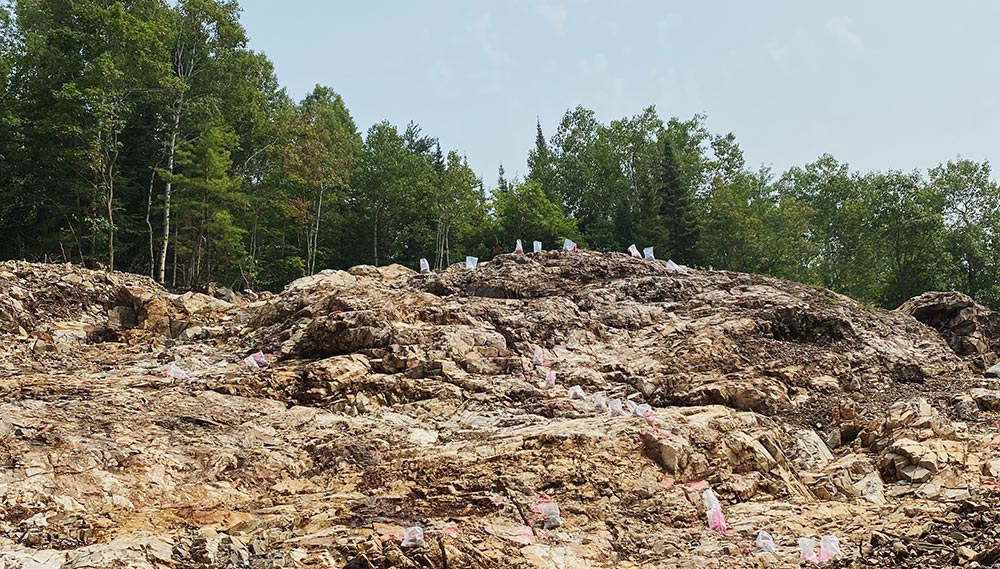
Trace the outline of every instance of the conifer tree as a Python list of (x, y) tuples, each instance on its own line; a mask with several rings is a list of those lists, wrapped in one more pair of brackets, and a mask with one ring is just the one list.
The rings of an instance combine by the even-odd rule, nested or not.
[(535, 147), (529, 153), (527, 162), (529, 170), (527, 179), (537, 182), (542, 188), (547, 197), (551, 200), (561, 204), (561, 200), (556, 200), (555, 160), (543, 134), (540, 124), (540, 119), (536, 123), (536, 134)]
[(508, 181), (505, 176), (505, 170), (501, 162), (498, 169), (498, 190), (502, 191), (506, 191), (509, 189), (510, 185)]
[(696, 262), (696, 249), (699, 237), (699, 231), (692, 192), (683, 182), (675, 155), (669, 138), (664, 137), (659, 176), (660, 216), (662, 221), (666, 226), (666, 253), (676, 261), (689, 264)]

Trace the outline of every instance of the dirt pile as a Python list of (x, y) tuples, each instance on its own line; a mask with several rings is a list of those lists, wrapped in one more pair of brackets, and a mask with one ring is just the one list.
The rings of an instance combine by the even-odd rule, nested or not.
[[(0, 381), (0, 566), (13, 567), (499, 567), (797, 567), (798, 537), (838, 536), (844, 553), (830, 565), (887, 567), (918, 560), (986, 566), (996, 549), (983, 504), (993, 503), (1000, 468), (995, 431), (1000, 385), (975, 373), (936, 332), (902, 312), (876, 310), (830, 292), (756, 276), (724, 272), (670, 271), (665, 265), (614, 254), (549, 252), (528, 256), (502, 256), (471, 271), (458, 267), (425, 276), (398, 266), (329, 271), (297, 281), (276, 297), (226, 302), (202, 295), (171, 295), (149, 283), (102, 287), (56, 317), (108, 328), (120, 306), (136, 311), (135, 323), (110, 334), (53, 351), (34, 350), (35, 330), (12, 334), (0, 361), (9, 371)], [(729, 527), (724, 534), (708, 529), (701, 493), (710, 488), (719, 496)], [(970, 508), (980, 514), (960, 536), (947, 532), (946, 523)], [(753, 541), (759, 529), (775, 536), (776, 553), (757, 552)], [(423, 539), (403, 540), (404, 530), (421, 526)], [(243, 360), (261, 349), (269, 366)], [(164, 376), (171, 366), (185, 370), (188, 379)]]

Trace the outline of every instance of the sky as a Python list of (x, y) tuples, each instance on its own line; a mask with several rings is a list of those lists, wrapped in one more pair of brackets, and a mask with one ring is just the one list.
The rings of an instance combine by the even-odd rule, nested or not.
[(602, 122), (636, 114), (653, 104), (663, 119), (704, 113), (711, 132), (735, 134), (751, 167), (766, 165), (780, 171), (829, 153), (856, 170), (925, 169), (958, 157), (995, 160), (1000, 156), (1000, 35), (1000, 2), (898, 0), (821, 2), (810, 0), (762, 1), (568, 0), (370, 0), (347, 2), (320, 0), (240, 0), (252, 49), (265, 52), (275, 64), (278, 79), (297, 100), (320, 83), (341, 93), (361, 132), (385, 119), (402, 128), (412, 119), (449, 149), (465, 154), (474, 170), (491, 184), (502, 161), (509, 176), (526, 174), (526, 156), (534, 143), (536, 116), (550, 138), (566, 110), (579, 105), (593, 109)]

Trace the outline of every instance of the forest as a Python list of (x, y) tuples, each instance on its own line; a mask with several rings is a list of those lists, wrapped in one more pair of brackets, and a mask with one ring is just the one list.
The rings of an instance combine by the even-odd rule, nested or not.
[(525, 140), (526, 177), (509, 179), (500, 164), (496, 173), (473, 172), (462, 152), (419, 127), (419, 108), (409, 125), (380, 122), (361, 133), (337, 87), (320, 85), (298, 102), (283, 89), (266, 54), (250, 50), (238, 3), (228, 0), (19, 0), (0, 4), (0, 257), (66, 262), (146, 274), (172, 288), (192, 288), (211, 281), (233, 287), (277, 290), (292, 279), (328, 268), (399, 263), (415, 268), (422, 257), (438, 270), (471, 255), (484, 259), (513, 250), (516, 238), (554, 248), (566, 237), (591, 250), (624, 251), (631, 244), (655, 247), (657, 257), (699, 267), (759, 273), (828, 288), (878, 306), (891, 307), (926, 290), (959, 290), (996, 309), (1000, 307), (1000, 192), (988, 163), (952, 157), (923, 171), (855, 171), (829, 154), (783, 172), (747, 165), (735, 134), (709, 132), (704, 115), (670, 118), (654, 105), (604, 124), (585, 106), (568, 109), (557, 125), (538, 124), (535, 140)]

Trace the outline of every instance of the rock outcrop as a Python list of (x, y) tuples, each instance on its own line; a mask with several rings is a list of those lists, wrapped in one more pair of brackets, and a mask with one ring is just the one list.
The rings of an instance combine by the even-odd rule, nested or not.
[(945, 339), (954, 352), (965, 359), (978, 371), (982, 372), (997, 362), (1000, 351), (1000, 315), (977, 303), (969, 296), (956, 292), (928, 292), (909, 300), (899, 307), (899, 311), (909, 314), (921, 322), (937, 330)]
[[(1000, 556), (1000, 542), (987, 514), (1000, 488), (995, 429), (1000, 387), (973, 370), (939, 334), (902, 311), (880, 311), (827, 291), (747, 274), (670, 270), (663, 264), (616, 254), (549, 252), (527, 256), (504, 255), (471, 271), (458, 266), (426, 276), (398, 266), (327, 271), (296, 281), (274, 297), (173, 295), (143, 278), (67, 267), (0, 263), (0, 305), (13, 323), (0, 349), (0, 567), (698, 567), (797, 566), (797, 538), (836, 534), (844, 550), (837, 566), (918, 566), (922, 559), (945, 565), (987, 565)], [(719, 496), (730, 528), (723, 536), (707, 527), (700, 493), (709, 487)], [(754, 552), (753, 539), (762, 528), (775, 536), (776, 553)], [(423, 541), (403, 542), (404, 529), (423, 527)], [(977, 512), (966, 527), (948, 528), (965, 511)], [(63, 293), (58, 283), (68, 276), (81, 280)]]

